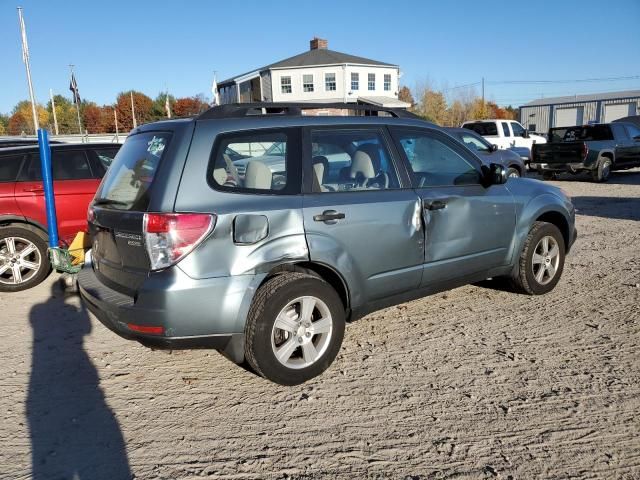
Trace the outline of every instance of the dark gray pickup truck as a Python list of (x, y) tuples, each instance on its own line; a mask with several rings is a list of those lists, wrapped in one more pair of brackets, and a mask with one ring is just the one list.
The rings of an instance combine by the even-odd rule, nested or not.
[(597, 182), (606, 182), (612, 170), (622, 170), (640, 166), (640, 128), (631, 123), (621, 122), (620, 123), (600, 124), (554, 128), (550, 129), (548, 144), (535, 144), (532, 153), (531, 169), (536, 170), (547, 180), (552, 179), (559, 173), (566, 172), (572, 173), (587, 172), (591, 174), (593, 180)]

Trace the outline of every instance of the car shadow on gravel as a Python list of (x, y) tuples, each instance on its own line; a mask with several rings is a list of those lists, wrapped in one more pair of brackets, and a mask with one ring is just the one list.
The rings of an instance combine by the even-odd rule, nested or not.
[(33, 332), (32, 366), (27, 401), (27, 413), (31, 442), (33, 479), (131, 479), (131, 475), (124, 440), (118, 422), (106, 402), (96, 369), (83, 347), (83, 337), (91, 333), (91, 323), (86, 309), (65, 303), (64, 292), (54, 283), (50, 297), (44, 302), (33, 306), (30, 312), (30, 321)]
[[(637, 169), (634, 170), (626, 171), (618, 171), (612, 172), (608, 180), (600, 185), (640, 185), (640, 171)], [(571, 174), (567, 173), (559, 174), (556, 180), (561, 182), (568, 181), (583, 183), (594, 183), (590, 174), (586, 173)], [(527, 177), (544, 181), (541, 176), (534, 172), (529, 172)]]
[(591, 196), (577, 196), (571, 198), (576, 210), (576, 214), (581, 215), (614, 219), (640, 221), (640, 197), (613, 197)]

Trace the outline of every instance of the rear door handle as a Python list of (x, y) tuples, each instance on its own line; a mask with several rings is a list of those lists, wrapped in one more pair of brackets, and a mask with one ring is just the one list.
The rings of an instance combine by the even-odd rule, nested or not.
[(322, 214), (314, 215), (313, 220), (319, 222), (329, 222), (334, 223), (338, 220), (344, 219), (346, 214), (332, 210), (325, 210)]
[(38, 193), (42, 193), (44, 192), (44, 188), (42, 187), (31, 187), (29, 188), (24, 188), (23, 191), (28, 192)]
[(446, 203), (443, 201), (439, 200), (435, 200), (431, 202), (425, 202), (423, 207), (427, 210), (438, 210), (443, 209), (446, 207)]

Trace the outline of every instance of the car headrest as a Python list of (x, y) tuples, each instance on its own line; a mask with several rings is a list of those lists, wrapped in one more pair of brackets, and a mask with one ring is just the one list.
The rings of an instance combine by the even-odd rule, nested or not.
[(272, 172), (265, 164), (257, 160), (252, 160), (247, 163), (245, 174), (245, 188), (261, 189), (266, 190), (271, 189), (272, 183)]

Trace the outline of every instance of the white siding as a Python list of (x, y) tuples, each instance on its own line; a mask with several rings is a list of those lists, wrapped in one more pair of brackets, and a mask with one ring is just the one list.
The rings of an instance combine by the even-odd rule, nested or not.
[[(341, 101), (345, 99), (349, 102), (355, 102), (361, 96), (386, 96), (397, 99), (398, 85), (398, 69), (394, 67), (360, 66), (349, 65), (336, 65), (332, 66), (323, 66), (270, 70), (273, 88), (273, 102), (300, 101)], [(325, 73), (334, 73), (336, 80), (336, 91), (327, 91), (325, 87)], [(314, 75), (314, 92), (303, 92), (303, 75)], [(281, 90), (281, 80), (282, 76), (290, 76), (292, 81), (292, 92), (284, 95)], [(359, 72), (359, 91), (351, 91), (351, 72)], [(373, 92), (367, 89), (367, 75), (373, 72), (376, 76), (376, 88)], [(391, 88), (388, 92), (384, 90), (384, 74), (391, 74)]]

